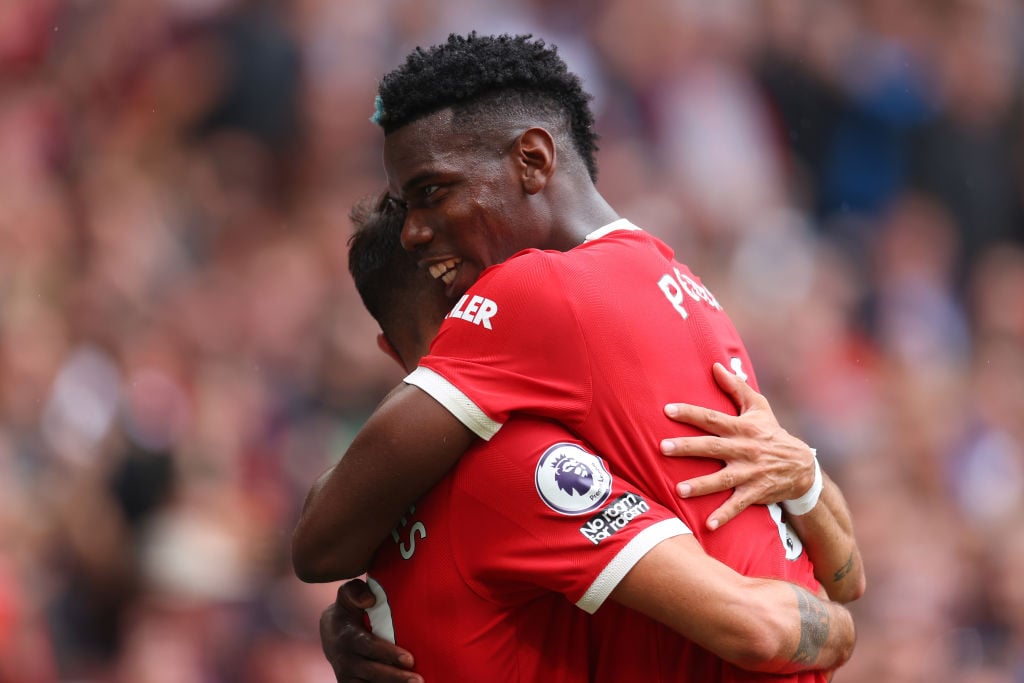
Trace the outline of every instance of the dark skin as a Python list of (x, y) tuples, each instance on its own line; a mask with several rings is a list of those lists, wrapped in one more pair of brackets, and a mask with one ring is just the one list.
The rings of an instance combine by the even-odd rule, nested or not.
[[(531, 247), (566, 250), (580, 244), (591, 229), (619, 218), (569, 151), (558, 146), (552, 133), (540, 126), (479, 132), (482, 139), (468, 137), (457, 125), (450, 110), (443, 110), (392, 133), (385, 140), (384, 157), (392, 192), (397, 193), (409, 208), (402, 235), (403, 246), (416, 255), (422, 268), (458, 260), (446, 291), (450, 297), (463, 293), (485, 268), (501, 262), (519, 250)], [(293, 562), (298, 576), (305, 581), (329, 581), (349, 578), (362, 574), (374, 552), (407, 507), (443, 477), (477, 438), (455, 417), (419, 388), (404, 384), (395, 389), (370, 418), (339, 463), (314, 483), (293, 537)], [(808, 450), (800, 466), (765, 487), (759, 477), (762, 471), (743, 454), (738, 462), (723, 452), (726, 468), (700, 482), (703, 491), (733, 489), (733, 494), (711, 517), (720, 526), (751, 504), (776, 502), (801, 496), (813, 480), (813, 460)]]

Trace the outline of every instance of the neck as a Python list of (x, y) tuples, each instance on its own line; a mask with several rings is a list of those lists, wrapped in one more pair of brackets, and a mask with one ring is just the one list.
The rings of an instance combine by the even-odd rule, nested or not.
[(554, 205), (559, 207), (555, 220), (556, 228), (552, 234), (551, 243), (548, 248), (564, 251), (571, 249), (583, 243), (587, 235), (597, 229), (620, 218), (611, 206), (588, 180), (584, 188), (577, 187), (568, 197), (556, 198)]

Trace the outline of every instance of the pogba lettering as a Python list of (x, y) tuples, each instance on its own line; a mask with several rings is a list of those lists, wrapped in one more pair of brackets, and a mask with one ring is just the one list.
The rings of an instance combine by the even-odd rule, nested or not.
[(690, 316), (683, 304), (686, 295), (695, 302), (702, 302), (717, 310), (722, 310), (721, 306), (708, 289), (688, 275), (683, 273), (677, 268), (673, 268), (673, 274), (665, 274), (658, 280), (658, 286), (671, 304), (685, 321)]

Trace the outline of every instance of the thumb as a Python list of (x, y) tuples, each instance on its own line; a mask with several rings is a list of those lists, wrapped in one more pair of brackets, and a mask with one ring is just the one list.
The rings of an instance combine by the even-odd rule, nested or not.
[(336, 601), (339, 606), (361, 610), (364, 610), (375, 605), (376, 599), (365, 582), (359, 579), (353, 579), (343, 584), (338, 588)]

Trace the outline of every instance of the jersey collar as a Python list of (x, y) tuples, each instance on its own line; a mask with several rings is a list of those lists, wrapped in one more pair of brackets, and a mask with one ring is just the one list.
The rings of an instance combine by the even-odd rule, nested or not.
[(630, 222), (628, 219), (622, 218), (606, 225), (592, 232), (585, 237), (585, 241), (592, 241), (605, 236), (612, 232), (619, 230), (632, 230), (636, 231), (641, 229)]

